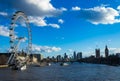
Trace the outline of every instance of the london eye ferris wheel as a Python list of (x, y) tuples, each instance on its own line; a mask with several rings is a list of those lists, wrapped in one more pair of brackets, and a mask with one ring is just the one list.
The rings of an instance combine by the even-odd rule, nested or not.
[[(25, 49), (26, 47), (26, 53), (27, 55), (31, 54), (32, 50), (32, 39), (31, 28), (29, 24), (29, 21), (27, 17), (24, 13), (25, 12), (19, 11), (17, 11), (13, 16), (11, 20), (10, 29), (9, 30), (10, 44), (10, 48), (11, 52), (10, 50), (11, 55), (8, 61), (8, 64), (14, 64), (15, 66), (16, 67), (20, 64), (16, 65), (18, 64), (15, 64), (16, 63), (16, 59), (18, 55), (19, 48), (22, 40), (25, 40), (26, 37), (27, 41), (26, 44), (27, 42)], [(19, 19), (20, 18), (24, 19), (26, 26), (27, 27), (23, 27), (27, 29), (26, 34), (27, 32), (27, 36), (28, 37), (24, 36), (20, 35), (22, 36), (16, 35), (16, 33), (15, 29), (17, 28), (16, 25), (16, 24)], [(19, 31), (21, 32), (16, 32), (18, 33), (22, 33), (25, 31)]]

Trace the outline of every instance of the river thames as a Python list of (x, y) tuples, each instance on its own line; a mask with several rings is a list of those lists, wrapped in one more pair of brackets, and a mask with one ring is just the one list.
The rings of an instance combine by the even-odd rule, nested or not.
[(8, 68), (1, 68), (0, 71), (0, 81), (120, 81), (120, 67), (111, 66), (95, 64), (86, 64), (74, 63), (68, 66), (61, 66), (57, 63), (58, 64), (52, 64), (51, 66), (37, 67), (28, 67), (28, 69), (24, 71), (15, 71), (11, 70)]

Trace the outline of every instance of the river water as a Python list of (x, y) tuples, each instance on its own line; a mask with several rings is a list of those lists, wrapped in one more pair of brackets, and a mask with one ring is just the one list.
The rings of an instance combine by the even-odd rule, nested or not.
[(61, 66), (57, 63), (58, 64), (52, 64), (51, 66), (37, 67), (28, 67), (28, 69), (24, 71), (15, 71), (11, 70), (8, 68), (1, 68), (0, 71), (0, 81), (120, 81), (120, 67), (109, 66), (105, 65), (93, 64), (86, 64), (74, 63), (68, 66)]

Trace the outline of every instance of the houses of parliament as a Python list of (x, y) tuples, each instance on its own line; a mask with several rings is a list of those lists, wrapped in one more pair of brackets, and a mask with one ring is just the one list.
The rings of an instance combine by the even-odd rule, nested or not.
[[(106, 59), (109, 55), (109, 50), (106, 44), (104, 52), (105, 56)], [(100, 49), (98, 48), (95, 49), (96, 58), (100, 58), (101, 57), (100, 53)]]

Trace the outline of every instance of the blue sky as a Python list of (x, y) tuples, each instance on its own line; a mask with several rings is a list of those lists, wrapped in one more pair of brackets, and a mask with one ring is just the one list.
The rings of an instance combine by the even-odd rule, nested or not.
[[(70, 56), (74, 51), (81, 52), (79, 51), (83, 52), (83, 56), (95, 55), (94, 54), (94, 49), (96, 48), (100, 48), (101, 50), (101, 54), (104, 54), (104, 49), (107, 44), (110, 50), (110, 53), (115, 53), (120, 52), (120, 38), (119, 40), (120, 34), (120, 1), (118, 0), (66, 0), (19, 0), (21, 1), (15, 0), (10, 1), (6, 0), (1, 0), (0, 3), (0, 52), (6, 52), (9, 48), (10, 47), (9, 42), (9, 29), (12, 15), (17, 11), (23, 11), (27, 16), (29, 20), (32, 31), (32, 35), (33, 51), (37, 53), (41, 53), (45, 56), (55, 56), (59, 54), (63, 55), (66, 51)], [(23, 36), (27, 37), (27, 29), (25, 28), (24, 19), (18, 19), (16, 25), (15, 31), (17, 36)], [(25, 40), (27, 41), (22, 42), (20, 46), (21, 49), (25, 49), (26, 44), (28, 40)]]

